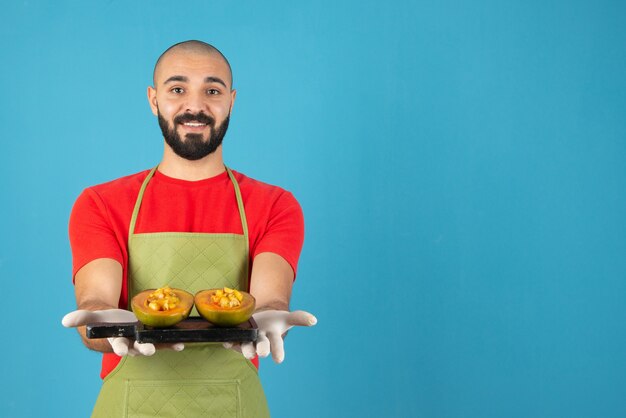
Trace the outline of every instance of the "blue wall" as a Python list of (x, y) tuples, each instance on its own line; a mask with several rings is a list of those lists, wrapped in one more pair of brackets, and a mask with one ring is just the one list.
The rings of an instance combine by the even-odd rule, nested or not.
[(3, 369), (6, 382), (0, 394), (1, 416), (86, 417), (99, 391), (99, 355), (85, 350), (74, 331), (61, 328), (60, 318), (74, 307), (67, 225), (70, 208), (82, 188), (153, 166), (161, 158), (162, 138), (144, 97), (156, 57), (173, 42), (196, 38), (216, 44), (232, 62), (238, 96), (225, 145), (226, 162), (239, 171), (293, 191), (306, 213), (306, 240), (291, 306), (316, 313), (319, 326), (290, 333), (284, 365), (262, 361), (261, 374), (274, 417), (618, 417), (626, 415), (626, 163), (626, 3), (614, 1), (479, 1), (470, 2), (436, 1), (263, 2), (25, 1), (3, 5), (1, 58), (2, 108), (0, 276), (3, 288)]

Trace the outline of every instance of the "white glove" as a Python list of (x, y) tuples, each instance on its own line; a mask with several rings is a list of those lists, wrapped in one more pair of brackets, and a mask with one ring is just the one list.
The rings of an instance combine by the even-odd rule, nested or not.
[[(267, 357), (271, 352), (273, 360), (277, 363), (281, 363), (285, 356), (283, 336), (288, 330), (294, 326), (312, 326), (316, 324), (317, 320), (315, 316), (305, 311), (292, 311), (269, 310), (256, 313), (253, 316), (258, 326), (258, 338), (256, 343), (246, 342), (241, 344), (241, 350), (243, 355), (248, 359), (252, 359), (256, 355), (263, 357)], [(233, 348), (234, 343), (224, 343), (225, 348)]]
[[(85, 310), (77, 310), (69, 313), (63, 317), (62, 322), (63, 326), (68, 327), (77, 327), (93, 323), (130, 323), (139, 321), (133, 312), (121, 309), (108, 309), (106, 310), (91, 311)], [(139, 355), (150, 356), (154, 354), (156, 350), (155, 344), (149, 343), (142, 343), (123, 337), (111, 337), (106, 339), (108, 340), (115, 354), (122, 356), (128, 355), (133, 356)], [(164, 347), (177, 351), (181, 351), (185, 348), (183, 343), (175, 343)]]

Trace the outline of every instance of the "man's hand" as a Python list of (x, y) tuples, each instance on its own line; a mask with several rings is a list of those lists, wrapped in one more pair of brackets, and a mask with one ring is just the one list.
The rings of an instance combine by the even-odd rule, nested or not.
[[(253, 316), (258, 326), (258, 339), (256, 343), (249, 342), (241, 344), (241, 351), (246, 358), (251, 359), (256, 355), (263, 357), (267, 357), (271, 352), (273, 360), (277, 363), (281, 363), (284, 359), (285, 355), (283, 337), (286, 332), (294, 326), (312, 326), (316, 324), (317, 320), (315, 316), (305, 311), (292, 311), (269, 310), (256, 313)], [(233, 343), (224, 343), (225, 348), (233, 348)]]
[[(133, 312), (121, 309), (107, 309), (105, 310), (92, 311), (86, 310), (77, 310), (65, 315), (62, 321), (63, 326), (68, 327), (77, 327), (86, 325), (92, 323), (130, 323), (138, 321)], [(139, 355), (150, 356), (154, 354), (156, 350), (155, 345), (150, 343), (142, 343), (123, 337), (113, 337), (108, 339), (114, 353), (121, 357), (126, 355), (133, 356)], [(158, 348), (168, 348), (177, 351), (181, 351), (185, 348), (183, 343), (177, 343)]]

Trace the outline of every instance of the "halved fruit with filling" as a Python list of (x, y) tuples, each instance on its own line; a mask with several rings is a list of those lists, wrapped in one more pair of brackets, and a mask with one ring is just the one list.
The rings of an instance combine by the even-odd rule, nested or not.
[(251, 317), (254, 312), (255, 306), (255, 298), (246, 292), (225, 287), (220, 289), (211, 289), (198, 292), (195, 296), (194, 301), (196, 308), (202, 317), (215, 325), (224, 327), (235, 326), (247, 321)]
[(146, 325), (154, 327), (170, 327), (187, 318), (193, 307), (193, 295), (181, 289), (173, 289), (167, 286), (155, 290), (155, 289), (146, 290), (134, 296), (131, 302), (132, 309), (139, 321)]

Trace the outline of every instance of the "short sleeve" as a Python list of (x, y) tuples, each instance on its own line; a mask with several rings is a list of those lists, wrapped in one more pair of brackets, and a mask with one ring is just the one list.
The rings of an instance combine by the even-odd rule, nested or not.
[(273, 204), (265, 231), (254, 251), (253, 257), (264, 252), (270, 252), (278, 254), (286, 260), (291, 266), (295, 274), (297, 271), (298, 260), (302, 249), (304, 238), (304, 222), (302, 210), (299, 204), (295, 198), (291, 193), (284, 191)]
[(72, 278), (86, 264), (98, 258), (112, 258), (123, 264), (123, 255), (109, 218), (105, 204), (95, 191), (88, 188), (83, 191), (76, 201), (72, 209), (69, 222), (69, 236), (72, 254), (73, 268)]

